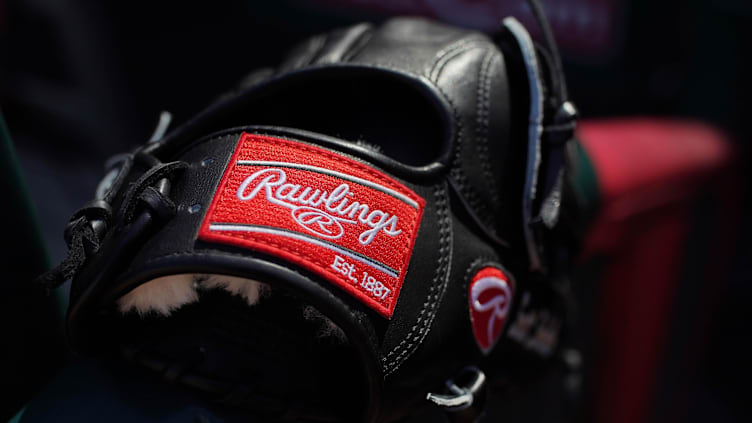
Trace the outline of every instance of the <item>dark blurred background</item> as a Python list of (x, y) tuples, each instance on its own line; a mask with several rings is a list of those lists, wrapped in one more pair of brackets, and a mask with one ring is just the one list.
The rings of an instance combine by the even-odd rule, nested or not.
[[(254, 68), (275, 65), (291, 45), (309, 35), (363, 20), (377, 22), (398, 14), (423, 15), (447, 22), (492, 32), (504, 15), (515, 15), (532, 29), (536, 25), (523, 0), (300, 0), (201, 2), (176, 1), (0, 0), (0, 105), (17, 155), (23, 181), (4, 176), (4, 187), (24, 183), (30, 199), (28, 219), (37, 220), (45, 252), (36, 252), (37, 262), (27, 262), (35, 247), (15, 214), (3, 220), (12, 227), (3, 245), (12, 250), (15, 241), (24, 247), (7, 254), (5, 265), (20, 280), (65, 256), (62, 228), (73, 211), (91, 198), (108, 157), (147, 141), (163, 109), (173, 114), (173, 127), (191, 116)], [(585, 119), (633, 116), (690, 119), (709, 123), (724, 133), (740, 158), (749, 158), (748, 112), (751, 90), (752, 2), (748, 0), (627, 1), (623, 0), (543, 0), (561, 48), (572, 95)], [(746, 421), (750, 416), (749, 326), (752, 274), (750, 262), (750, 219), (743, 219), (736, 227), (726, 275), (713, 282), (725, 294), (707, 319), (710, 330), (689, 385), (677, 387), (668, 382), (687, 379), (667, 373), (659, 389), (685, 391), (686, 421)], [(38, 388), (61, 362), (47, 342), (61, 342), (49, 325), (57, 317), (42, 310), (32, 318), (36, 305), (15, 301), (18, 287), (0, 292), (3, 302), (3, 349), (9, 358), (0, 365), (0, 380), (13, 381), (17, 388), (0, 414), (0, 420)], [(749, 184), (745, 184), (737, 206), (743, 216), (749, 215)], [(13, 366), (14, 358), (37, 367)], [(660, 410), (650, 420), (660, 420)]]

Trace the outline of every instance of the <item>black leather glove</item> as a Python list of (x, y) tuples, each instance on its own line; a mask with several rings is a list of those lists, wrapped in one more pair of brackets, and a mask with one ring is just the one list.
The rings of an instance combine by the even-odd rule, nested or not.
[(118, 354), (216, 402), (272, 419), (303, 421), (393, 421), (431, 404), (470, 421), (479, 413), (487, 378), (514, 376), (529, 359), (545, 361), (554, 354), (565, 309), (555, 284), (566, 276), (566, 255), (567, 156), (575, 121), (556, 57), (535, 46), (521, 24), (508, 17), (496, 38), (422, 19), (396, 18), (377, 27), (363, 24), (315, 37), (296, 48), (278, 68), (255, 72), (238, 88), (183, 125), (120, 159), (98, 198), (75, 214), (66, 232), (71, 252), (63, 264), (42, 278), (49, 284), (73, 277), (67, 328), (71, 345), (81, 353)]

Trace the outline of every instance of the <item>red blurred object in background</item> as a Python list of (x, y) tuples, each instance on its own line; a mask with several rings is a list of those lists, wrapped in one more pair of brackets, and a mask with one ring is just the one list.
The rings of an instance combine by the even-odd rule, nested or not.
[[(632, 119), (583, 123), (578, 132), (597, 175), (600, 201), (599, 211), (585, 239), (582, 263), (601, 261), (603, 266), (594, 284), (598, 294), (592, 316), (594, 338), (588, 394), (586, 400), (590, 421), (601, 422), (685, 421), (690, 384), (706, 343), (711, 317), (722, 294), (724, 275), (733, 252), (733, 236), (740, 220), (739, 206), (740, 184), (735, 172), (733, 148), (724, 135), (709, 127), (698, 123)], [(679, 380), (666, 380), (668, 374)], [(698, 234), (710, 234), (700, 240)]]

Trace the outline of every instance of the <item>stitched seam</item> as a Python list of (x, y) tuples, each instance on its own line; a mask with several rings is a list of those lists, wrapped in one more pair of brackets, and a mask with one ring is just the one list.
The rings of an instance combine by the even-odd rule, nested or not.
[[(424, 302), (423, 306), (419, 314), (415, 324), (405, 338), (401, 341), (399, 345), (386, 354), (382, 360), (385, 361), (391, 356), (395, 354), (408, 340), (416, 329), (419, 323), (423, 320), (423, 316), (427, 310), (428, 302)], [(440, 187), (437, 185), (434, 191), (434, 195), (437, 201), (437, 213), (441, 215), (443, 210), (441, 201), (445, 199), (445, 197), (441, 197)], [(429, 289), (428, 299), (430, 299), (440, 275), (441, 266), (438, 266), (431, 286)], [(443, 217), (439, 217), (440, 231), (440, 262), (442, 259), (441, 253), (443, 250), (443, 244), (444, 240), (442, 230), (443, 232)]]
[(452, 54), (445, 57), (441, 64), (435, 71), (434, 82), (438, 82), (438, 80), (443, 72), (446, 66), (455, 58), (465, 53), (474, 49), (484, 48), (483, 44), (477, 43), (470, 43), (463, 48), (455, 51)]
[(498, 57), (493, 50), (489, 50), (481, 66), (479, 77), (477, 100), (476, 146), (480, 160), (485, 180), (490, 191), (492, 201), (497, 205), (499, 200), (495, 178), (493, 177), (489, 154), (489, 142), (490, 98), (491, 81), (490, 74), (491, 66), (497, 61)]
[[(411, 341), (403, 350), (389, 365), (385, 366), (385, 377), (397, 370), (401, 365), (418, 347), (428, 333), (430, 327), (435, 317), (437, 307), (442, 298), (447, 286), (449, 273), (449, 262), (451, 255), (451, 231), (448, 214), (448, 207), (445, 208), (446, 226), (442, 227), (446, 232), (446, 237), (443, 241), (449, 240), (448, 248), (440, 247), (440, 253), (449, 250), (448, 254), (440, 258), (440, 267), (445, 266), (443, 281), (440, 288), (440, 292), (433, 294), (433, 299), (429, 296), (424, 306), (428, 303), (431, 307), (430, 313), (424, 321), (424, 323), (416, 335), (411, 340), (409, 334), (403, 342), (407, 341)], [(433, 284), (432, 289), (439, 285)], [(439, 275), (439, 271), (437, 267), (437, 278)], [(445, 196), (443, 201), (447, 201)]]
[(462, 169), (461, 147), (464, 136), (464, 129), (458, 118), (457, 120), (457, 139), (455, 148), (454, 161), (450, 174), (450, 175), (459, 187), (461, 192), (467, 199), (471, 207), (477, 211), (482, 220), (486, 220), (489, 215), (488, 208), (480, 202), (476, 193), (467, 183), (467, 178)]
[[(462, 193), (467, 199), (472, 207), (476, 210), (482, 220), (486, 222), (490, 220), (491, 213), (487, 206), (479, 200), (478, 196), (474, 189), (468, 185), (466, 176), (462, 168), (462, 159), (461, 154), (464, 137), (464, 129), (457, 109), (454, 105), (450, 98), (437, 82), (433, 81), (436, 87), (444, 96), (452, 108), (457, 133), (455, 141), (455, 148), (453, 159), (453, 165), (450, 174), (456, 182)], [(475, 48), (482, 47), (477, 45), (473, 45), (462, 51), (457, 53), (460, 54)], [(436, 79), (440, 78), (440, 73)], [(443, 65), (440, 71), (443, 71)]]
[(464, 46), (465, 45), (478, 39), (478, 36), (467, 36), (462, 38), (451, 43), (437, 52), (431, 65), (428, 75), (432, 75), (439, 62), (447, 55), (455, 50)]
[[(469, 50), (472, 47), (465, 49), (468, 45), (478, 43), (485, 42), (485, 39), (477, 35), (472, 35), (456, 41), (452, 43), (437, 53), (433, 62), (426, 76), (432, 80), (438, 79), (440, 73), (444, 66), (445, 62), (456, 56), (455, 52), (459, 49)], [(438, 72), (438, 73), (434, 79), (434, 74)], [(452, 57), (446, 57), (450, 55)]]
[[(405, 338), (383, 358), (385, 377), (396, 370), (407, 357), (413, 352), (426, 336), (429, 328), (434, 319), (437, 307), (443, 296), (449, 279), (451, 252), (451, 219), (449, 215), (448, 200), (445, 187), (437, 185), (434, 191), (439, 219), (439, 232), (440, 236), (439, 245), (440, 259), (428, 295), (415, 323)], [(396, 354), (392, 361), (388, 359)]]
[[(445, 250), (444, 242), (451, 236), (451, 229), (448, 235), (444, 233), (444, 224), (449, 225), (448, 208), (448, 201), (446, 193), (437, 185), (434, 192), (437, 203), (439, 218), (440, 232), (440, 253), (439, 264), (432, 285), (429, 289), (429, 295), (421, 310), (415, 323), (402, 341), (388, 353), (382, 357), (382, 362), (386, 377), (398, 368), (402, 361), (408, 357), (405, 357), (406, 351), (410, 351), (416, 340), (423, 339), (419, 336), (425, 331), (425, 326), (433, 320), (433, 315), (430, 319), (423, 320), (428, 308), (432, 304), (430, 300), (433, 292), (436, 289), (442, 269), (442, 265), (448, 257), (444, 256)], [(448, 103), (452, 111), (452, 116), (456, 130), (454, 142), (457, 144), (456, 148), (458, 150), (463, 130), (458, 111), (452, 100), (447, 94), (438, 84), (434, 84), (435, 87)], [(400, 352), (410, 340), (417, 329), (419, 333), (407, 347), (404, 351)], [(445, 287), (448, 280), (448, 269), (446, 269), (444, 287)], [(400, 353), (393, 361), (389, 361), (391, 356)], [(442, 216), (443, 211), (446, 215)], [(457, 156), (455, 152), (455, 161)]]
[[(440, 244), (439, 250), (440, 254), (440, 263), (436, 270), (429, 292), (427, 299), (424, 303), (415, 324), (405, 338), (381, 360), (385, 362), (392, 356), (398, 352), (412, 337), (417, 329), (419, 337), (424, 330), (426, 323), (429, 319), (424, 320), (423, 316), (434, 303), (431, 301), (435, 291), (441, 278), (445, 257), (444, 253), (446, 248), (445, 244), (447, 237), (445, 232), (446, 228), (445, 223), (445, 211), (446, 195), (437, 185), (434, 192), (437, 202), (437, 211), (440, 216), (439, 220)], [(385, 364), (385, 368), (393, 367), (396, 364), (394, 362)], [(404, 350), (395, 360), (395, 362), (404, 354)], [(408, 350), (414, 343), (410, 343), (407, 347)]]

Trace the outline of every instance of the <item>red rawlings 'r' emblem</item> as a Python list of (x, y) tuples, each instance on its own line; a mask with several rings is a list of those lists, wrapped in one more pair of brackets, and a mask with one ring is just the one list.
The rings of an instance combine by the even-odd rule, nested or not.
[(475, 274), (470, 283), (469, 290), (469, 307), (474, 336), (477, 344), (484, 354), (488, 354), (493, 348), (497, 342), (505, 325), (513, 297), (513, 288), (508, 276), (498, 268), (489, 266), (481, 269)]
[(357, 298), (386, 317), (391, 317), (404, 279), (424, 207), (425, 201), (398, 181), (365, 164), (325, 149), (299, 142), (260, 135), (243, 133), (227, 167), (197, 237), (204, 241), (229, 244), (276, 256), (318, 274)]

